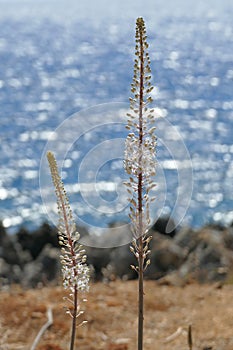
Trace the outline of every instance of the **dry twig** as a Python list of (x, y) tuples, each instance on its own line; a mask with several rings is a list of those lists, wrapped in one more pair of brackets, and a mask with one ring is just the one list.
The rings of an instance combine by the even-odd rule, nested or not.
[(32, 345), (30, 350), (35, 350), (40, 340), (40, 339), (45, 332), (53, 323), (53, 319), (52, 308), (48, 308), (47, 312), (47, 316), (48, 320), (47, 321), (42, 327), (38, 333)]
[(167, 343), (172, 341), (177, 338), (177, 337), (183, 333), (183, 331), (182, 327), (179, 327), (176, 331), (169, 336), (165, 338), (167, 339), (164, 340), (164, 343)]

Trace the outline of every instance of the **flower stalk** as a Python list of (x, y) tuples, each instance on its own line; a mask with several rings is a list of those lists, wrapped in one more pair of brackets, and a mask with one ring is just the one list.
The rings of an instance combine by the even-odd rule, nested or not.
[(60, 256), (62, 268), (63, 284), (64, 288), (70, 290), (69, 298), (64, 298), (71, 304), (71, 308), (67, 308), (66, 312), (72, 317), (72, 324), (70, 346), (70, 350), (74, 349), (76, 330), (77, 326), (85, 322), (77, 322), (79, 315), (80, 317), (83, 313), (80, 308), (80, 303), (81, 301), (80, 294), (89, 290), (89, 268), (86, 263), (86, 258), (85, 251), (79, 241), (80, 235), (76, 230), (76, 225), (74, 221), (72, 212), (67, 195), (64, 188), (64, 185), (59, 174), (56, 160), (54, 154), (51, 152), (47, 152), (47, 157), (49, 164), (52, 179), (55, 189), (57, 200), (58, 213), (59, 217), (58, 232), (59, 243), (61, 247), (61, 254)]
[(153, 101), (150, 94), (153, 89), (150, 81), (151, 77), (150, 60), (148, 52), (148, 47), (145, 24), (143, 18), (138, 18), (136, 22), (136, 36), (134, 74), (131, 89), (133, 96), (130, 100), (130, 113), (127, 114), (128, 118), (128, 123), (126, 127), (129, 131), (125, 144), (125, 155), (124, 166), (126, 171), (130, 176), (126, 184), (129, 194), (130, 208), (130, 212), (129, 216), (132, 224), (133, 240), (132, 245), (130, 248), (137, 260), (137, 266), (131, 266), (138, 274), (138, 350), (143, 350), (143, 333), (144, 311), (144, 273), (147, 267), (150, 263), (148, 256), (150, 252), (149, 245), (151, 238), (147, 235), (150, 224), (150, 202), (154, 199), (149, 197), (149, 193), (154, 187), (153, 177), (155, 174), (155, 154), (156, 142), (154, 122), (153, 109), (149, 109), (148, 105)]

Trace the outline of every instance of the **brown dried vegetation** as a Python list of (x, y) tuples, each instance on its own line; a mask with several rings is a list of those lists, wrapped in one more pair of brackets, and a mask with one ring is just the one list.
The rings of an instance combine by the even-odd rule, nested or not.
[[(194, 345), (192, 350), (203, 350), (208, 348), (214, 350), (233, 350), (233, 305), (232, 301), (233, 291), (233, 285), (205, 285), (191, 284), (184, 287), (179, 287), (160, 285), (153, 281), (145, 281), (145, 350), (187, 350), (187, 332), (189, 324), (192, 324)], [(63, 288), (53, 287), (24, 291), (17, 286), (7, 291), (0, 292), (0, 350), (29, 350), (41, 326), (47, 321), (46, 312), (50, 306), (53, 311), (53, 324), (42, 337), (38, 346), (38, 350), (66, 350), (69, 344), (70, 328), (71, 319), (65, 313), (63, 308), (66, 304), (63, 300), (64, 292)], [(89, 323), (77, 329), (77, 349), (84, 350), (134, 350), (136, 346), (136, 329), (137, 321), (135, 317), (136, 311), (137, 285), (136, 281), (123, 282), (117, 281), (106, 284), (99, 283), (91, 285), (85, 312), (85, 318)]]

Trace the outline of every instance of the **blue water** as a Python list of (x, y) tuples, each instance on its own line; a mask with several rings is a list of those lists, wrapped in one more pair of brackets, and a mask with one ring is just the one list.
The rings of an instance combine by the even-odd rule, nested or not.
[[(21, 7), (12, 1), (15, 6), (5, 7), (5, 15), (1, 11), (0, 22), (0, 137), (1, 142), (0, 159), (0, 216), (5, 226), (12, 230), (22, 224), (33, 226), (48, 218), (41, 198), (39, 184), (39, 167), (43, 151), (51, 132), (72, 114), (92, 106), (112, 102), (128, 102), (132, 74), (134, 45), (134, 14), (142, 6), (139, 2), (134, 11), (119, 18), (111, 11), (111, 16), (100, 19), (100, 9), (96, 21), (94, 11), (90, 11), (90, 18), (85, 20), (85, 4), (78, 19), (73, 15), (72, 20), (68, 21), (72, 8), (62, 18), (62, 11), (49, 14), (49, 8), (41, 9), (37, 17), (37, 8)], [(146, 14), (153, 80), (156, 89), (153, 94), (156, 110), (178, 130), (191, 157), (193, 174), (193, 190), (189, 207), (186, 212), (183, 222), (195, 226), (200, 226), (209, 221), (229, 223), (233, 220), (233, 145), (232, 141), (233, 119), (233, 33), (232, 18), (233, 12), (230, 3), (226, 1), (225, 11), (219, 7), (208, 11), (198, 8), (195, 15), (181, 11), (161, 11), (161, 17), (150, 11)], [(163, 213), (171, 213), (176, 199), (177, 172), (172, 163), (179, 151), (169, 154), (163, 144), (158, 142), (158, 162), (163, 169), (166, 179), (167, 190)], [(64, 181), (71, 186), (77, 182), (76, 173), (71, 170), (81, 156), (76, 152), (71, 152), (66, 163), (66, 177)], [(114, 180), (100, 177), (95, 181), (105, 183), (111, 182), (107, 190), (100, 189), (108, 202), (114, 198)], [(97, 225), (103, 218), (93, 217), (83, 202), (80, 212), (86, 220)], [(118, 177), (124, 177), (120, 163), (103, 165), (104, 174), (117, 170)], [(50, 9), (56, 8), (54, 2), (49, 1)], [(111, 222), (115, 219), (108, 214), (107, 221)], [(4, 7), (6, 3), (1, 0), (0, 6)], [(124, 219), (123, 213), (116, 219)]]

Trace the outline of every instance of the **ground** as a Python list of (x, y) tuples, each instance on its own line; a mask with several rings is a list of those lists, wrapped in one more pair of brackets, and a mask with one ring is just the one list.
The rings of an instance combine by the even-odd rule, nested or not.
[[(154, 281), (145, 281), (145, 317), (144, 350), (188, 350), (187, 335), (188, 326), (192, 324), (193, 350), (233, 350), (233, 285), (206, 285), (190, 284), (183, 287), (160, 285)], [(65, 302), (63, 298), (66, 292), (60, 287), (49, 287), (24, 291), (18, 287), (0, 292), (0, 350), (32, 350), (31, 346), (40, 329), (47, 322), (47, 311), (52, 307), (53, 324), (41, 337), (36, 350), (68, 350), (71, 319), (64, 311)], [(85, 319), (89, 322), (77, 329), (77, 335), (76, 350), (137, 350), (136, 338), (137, 330), (137, 281), (116, 281), (108, 284), (98, 283), (91, 285), (88, 300), (85, 304)]]

